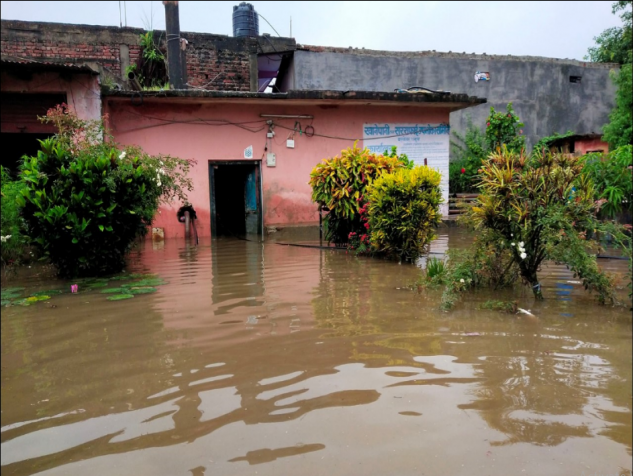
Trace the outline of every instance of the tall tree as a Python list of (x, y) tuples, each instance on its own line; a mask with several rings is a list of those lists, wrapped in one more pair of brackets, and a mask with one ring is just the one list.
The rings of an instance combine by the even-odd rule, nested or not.
[(618, 88), (616, 95), (616, 105), (609, 117), (609, 123), (602, 128), (604, 133), (603, 140), (607, 141), (612, 149), (633, 143), (633, 121), (632, 110), (633, 106), (632, 83), (632, 59), (633, 54), (632, 27), (632, 1), (621, 0), (612, 4), (612, 12), (619, 15), (623, 23), (622, 27), (615, 27), (605, 30), (602, 34), (595, 38), (596, 46), (589, 48), (587, 58), (595, 62), (606, 62), (619, 63), (621, 66), (620, 71), (612, 73), (612, 78)]
[(612, 4), (612, 11), (614, 15), (621, 11), (620, 17), (623, 22), (622, 27), (613, 27), (606, 30), (594, 39), (597, 45), (588, 49), (588, 54), (586, 58), (594, 62), (606, 62), (622, 64), (632, 63), (632, 10), (631, 12), (632, 1), (621, 0)]

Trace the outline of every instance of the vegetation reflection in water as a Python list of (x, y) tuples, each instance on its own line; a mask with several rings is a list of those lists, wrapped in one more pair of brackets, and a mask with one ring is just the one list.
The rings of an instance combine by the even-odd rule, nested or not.
[[(150, 244), (132, 260), (135, 271), (156, 274), (167, 282), (158, 293), (119, 303), (104, 301), (103, 289), (54, 296), (55, 309), (42, 305), (2, 309), (2, 474), (110, 474), (115, 464), (124, 474), (242, 474), (253, 464), (261, 474), (352, 474), (361, 466), (367, 474), (414, 473), (424, 467), (427, 474), (456, 473), (467, 463), (475, 474), (533, 473), (544, 470), (577, 474), (588, 469), (616, 472), (630, 467), (631, 437), (631, 325), (625, 309), (598, 306), (571, 283), (568, 270), (553, 265), (544, 270), (544, 284), (553, 298), (534, 305), (531, 295), (478, 294), (449, 313), (439, 311), (440, 291), (413, 292), (407, 287), (418, 278), (416, 268), (329, 251), (223, 240), (193, 248), (168, 243), (155, 251)], [(511, 299), (538, 316), (538, 321), (477, 308), (487, 299)], [(54, 282), (24, 281), (25, 294), (55, 288)], [(452, 229), (442, 239), (452, 247), (463, 245), (469, 238)], [(626, 266), (610, 261), (611, 271), (626, 271)], [(460, 454), (446, 457), (449, 447), (460, 448)], [(591, 462), (584, 455), (592, 448)]]

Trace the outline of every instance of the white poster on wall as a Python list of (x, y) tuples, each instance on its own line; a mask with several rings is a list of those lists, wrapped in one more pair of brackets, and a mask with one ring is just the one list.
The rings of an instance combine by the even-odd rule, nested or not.
[(363, 146), (375, 153), (382, 153), (396, 146), (398, 154), (405, 154), (418, 165), (426, 165), (439, 171), (442, 176), (441, 183), (443, 202), (440, 208), (442, 215), (448, 216), (449, 170), (449, 146), (450, 128), (448, 124), (414, 124), (387, 123), (383, 124), (363, 124)]

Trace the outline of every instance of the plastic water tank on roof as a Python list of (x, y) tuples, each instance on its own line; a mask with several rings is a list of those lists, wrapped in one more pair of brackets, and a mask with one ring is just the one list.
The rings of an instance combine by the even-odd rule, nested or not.
[(233, 8), (232, 20), (233, 24), (233, 31), (234, 37), (242, 37), (246, 36), (250, 37), (259, 36), (259, 26), (258, 15), (254, 8), (250, 3), (243, 2)]

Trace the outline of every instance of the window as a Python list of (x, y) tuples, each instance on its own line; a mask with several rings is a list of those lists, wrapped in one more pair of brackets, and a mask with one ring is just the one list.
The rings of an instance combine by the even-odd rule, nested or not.
[(571, 76), (569, 77), (570, 83), (581, 83), (582, 77), (580, 76)]

